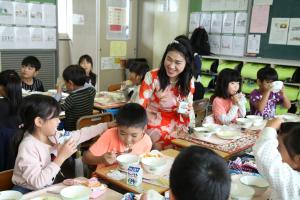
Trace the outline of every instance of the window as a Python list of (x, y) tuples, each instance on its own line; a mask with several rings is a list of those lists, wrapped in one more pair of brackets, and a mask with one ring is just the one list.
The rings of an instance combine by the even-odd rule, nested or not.
[(58, 11), (58, 27), (59, 39), (72, 39), (73, 37), (73, 26), (72, 22), (73, 6), (73, 1), (71, 0), (59, 0), (57, 1)]

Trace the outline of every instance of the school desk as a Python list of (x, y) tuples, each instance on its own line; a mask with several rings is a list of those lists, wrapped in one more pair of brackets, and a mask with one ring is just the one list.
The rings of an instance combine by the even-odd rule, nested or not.
[[(115, 180), (107, 176), (107, 173), (111, 171), (109, 170), (114, 170), (118, 169), (118, 165), (112, 165), (110, 166), (101, 168), (97, 170), (96, 171), (97, 175), (101, 178), (115, 185), (116, 186), (129, 192), (140, 193), (142, 193), (150, 189), (155, 190), (160, 193), (162, 194), (168, 190), (170, 189), (168, 188), (155, 185), (148, 183), (142, 182), (142, 183), (139, 187), (131, 186), (126, 183), (126, 180)], [(179, 153), (180, 152), (173, 149), (167, 149), (167, 150), (160, 151), (167, 156), (175, 158)]]
[[(35, 191), (25, 194), (22, 198), (22, 200), (28, 200), (39, 197), (44, 196), (50, 196), (62, 198), (61, 197), (59, 193), (63, 188), (68, 187), (61, 183), (59, 183), (40, 190)], [(108, 200), (106, 199), (113, 200), (120, 200), (123, 196), (123, 195), (111, 189), (107, 188), (107, 190), (104, 194), (94, 200)], [(82, 177), (81, 177), (78, 179), (87, 179)], [(49, 192), (50, 191), (52, 192)]]
[[(198, 144), (182, 139), (176, 138), (178, 139), (174, 139), (170, 142), (172, 142), (172, 144), (174, 144), (177, 149), (185, 148), (193, 145), (201, 146), (202, 145)], [(231, 157), (237, 154), (231, 154), (224, 152), (214, 149), (212, 149), (213, 151), (223, 158), (227, 160)]]

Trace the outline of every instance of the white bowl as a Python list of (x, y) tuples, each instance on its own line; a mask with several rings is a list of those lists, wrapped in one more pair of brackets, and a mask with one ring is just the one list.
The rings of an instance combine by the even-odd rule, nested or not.
[(283, 120), (286, 122), (299, 122), (300, 121), (300, 117), (296, 115), (290, 114), (284, 114), (286, 115), (282, 115)]
[(274, 83), (273, 81), (271, 85), (272, 89), (272, 92), (276, 93), (280, 91), (281, 90), (283, 86), (283, 82), (281, 81), (274, 81)]
[(248, 186), (240, 184), (234, 183), (231, 184), (231, 189), (230, 194), (232, 199), (239, 200), (251, 200), (253, 197), (255, 193), (255, 190), (252, 188)]
[(0, 200), (5, 200), (9, 199), (14, 200), (20, 200), (22, 198), (23, 194), (20, 192), (12, 190), (7, 190), (5, 191), (1, 191), (0, 194)]
[(253, 123), (251, 119), (245, 118), (237, 118), (237, 124), (241, 125), (243, 129), (244, 128), (250, 128), (251, 127)]
[(121, 170), (126, 170), (126, 172), (130, 164), (131, 165), (138, 165), (139, 163), (139, 157), (138, 155), (130, 154), (122, 154), (117, 157), (117, 161)]
[(241, 135), (241, 132), (237, 130), (222, 130), (224, 131), (220, 131), (215, 134), (219, 137), (219, 138), (227, 140), (236, 139)]
[(31, 199), (32, 200), (61, 200), (61, 198), (53, 196), (43, 196), (45, 195), (41, 196)]
[(245, 117), (249, 119), (253, 122), (253, 126), (257, 126), (261, 125), (263, 121), (263, 117), (262, 116), (254, 115), (248, 115)]
[(57, 92), (57, 90), (55, 89), (50, 89), (46, 92), (48, 92), (52, 94), (56, 94)]
[(210, 128), (206, 127), (195, 127), (194, 130), (194, 135), (197, 137), (209, 137), (214, 133)]
[(160, 174), (165, 168), (167, 163), (165, 159), (163, 158), (149, 157), (145, 157), (147, 158), (142, 158), (141, 162), (143, 167), (146, 172), (156, 174)]
[(240, 178), (240, 182), (246, 185), (251, 186), (254, 188), (255, 192), (255, 196), (258, 196), (265, 192), (269, 186), (269, 183), (263, 178), (259, 176), (243, 176)]
[(222, 127), (222, 126), (218, 124), (206, 123), (207, 124), (202, 124), (203, 127), (208, 128), (212, 131), (215, 132), (220, 131)]
[(61, 190), (60, 194), (64, 200), (89, 200), (91, 193), (92, 192), (90, 188), (85, 186), (79, 185), (73, 185), (75, 186), (70, 186), (65, 188)]

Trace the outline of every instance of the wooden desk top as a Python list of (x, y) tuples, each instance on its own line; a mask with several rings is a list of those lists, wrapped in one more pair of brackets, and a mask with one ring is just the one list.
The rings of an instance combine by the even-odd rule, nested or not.
[(117, 108), (121, 107), (127, 103), (125, 102), (121, 102), (104, 105), (96, 102), (94, 102), (94, 108), (99, 110), (103, 110)]
[[(57, 184), (56, 184), (43, 189), (31, 192), (24, 195), (23, 195), (22, 199), (24, 200), (28, 200), (39, 197), (44, 196), (50, 196), (57, 197), (61, 198), (62, 197), (58, 194), (55, 194), (47, 192), (48, 191), (60, 192), (63, 188), (68, 187), (61, 183)], [(107, 200), (105, 199), (114, 200), (120, 200), (123, 196), (123, 195), (115, 191), (108, 188), (107, 187), (107, 191), (104, 194), (94, 200)], [(85, 178), (80, 178), (83, 179)]]
[[(202, 145), (198, 144), (182, 139), (174, 139), (173, 141), (172, 139), (172, 144), (173, 144), (180, 148), (184, 148), (194, 145), (200, 146)], [(225, 159), (228, 159), (234, 155), (236, 154), (231, 154), (224, 152), (214, 149), (210, 149), (212, 150), (220, 156)]]
[[(111, 166), (110, 166), (98, 169), (96, 172), (99, 177), (104, 179), (113, 184), (127, 191), (137, 193), (142, 193), (150, 189), (156, 190), (158, 192), (162, 194), (163, 193), (169, 189), (165, 187), (162, 187), (147, 183), (143, 182), (142, 183), (139, 187), (131, 186), (127, 184), (125, 179), (120, 181), (116, 180), (113, 179), (107, 176), (107, 174), (110, 170), (114, 170), (117, 169), (118, 165), (113, 165)], [(173, 157), (175, 158), (179, 153), (179, 151), (173, 149), (170, 149), (162, 151), (162, 153), (168, 156)]]

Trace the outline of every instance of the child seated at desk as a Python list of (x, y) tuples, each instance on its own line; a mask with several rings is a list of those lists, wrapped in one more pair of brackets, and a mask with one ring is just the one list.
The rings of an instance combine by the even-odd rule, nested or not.
[[(61, 108), (65, 111), (64, 128), (64, 129), (69, 131), (76, 130), (76, 123), (79, 118), (86, 115), (92, 115), (93, 111), (94, 100), (96, 92), (94, 87), (91, 85), (86, 83), (86, 74), (84, 69), (78, 65), (69, 65), (63, 72), (63, 77), (66, 87), (70, 94), (65, 100), (63, 104), (61, 104)], [(61, 87), (58, 87), (56, 98), (56, 100), (60, 100), (61, 96), (61, 91), (62, 91)]]
[(147, 124), (147, 117), (145, 109), (141, 105), (134, 103), (129, 103), (120, 108), (116, 118), (117, 127), (107, 130), (90, 148), (83, 156), (83, 162), (89, 165), (97, 165), (97, 169), (108, 165), (114, 164), (116, 161), (117, 154), (128, 152), (139, 155), (145, 153), (150, 152), (152, 147), (152, 143), (150, 137), (145, 133), (145, 129)]
[(138, 94), (141, 83), (144, 79), (145, 75), (149, 70), (149, 66), (145, 63), (141, 62), (134, 62), (128, 67), (129, 69), (129, 80), (125, 81), (121, 84), (121, 90), (125, 91), (127, 93), (127, 97), (129, 98), (131, 102), (135, 102), (138, 100), (136, 100), (139, 96)]
[(257, 72), (257, 83), (260, 89), (256, 89), (251, 92), (250, 97), (250, 104), (251, 114), (263, 116), (264, 120), (265, 119), (273, 118), (275, 115), (276, 105), (278, 104), (282, 104), (284, 108), (290, 109), (291, 105), (291, 104), (289, 100), (284, 91), (284, 87), (278, 92), (276, 93), (272, 92), (272, 82), (278, 80), (278, 75), (275, 69), (272, 68), (267, 66), (261, 69)]
[(282, 123), (282, 119), (276, 118), (269, 121), (262, 132), (253, 149), (258, 170), (261, 175), (266, 178), (266, 179), (270, 185), (271, 191), (270, 199), (295, 200), (300, 200), (300, 128), (300, 122), (290, 122)]
[(32, 56), (28, 56), (23, 59), (21, 65), (21, 72), (22, 88), (26, 90), (44, 92), (44, 89), (42, 81), (36, 78), (35, 78), (38, 74), (41, 67), (41, 63), (40, 62), (36, 57)]
[[(15, 139), (15, 147), (18, 151), (13, 173), (12, 181), (15, 185), (13, 189), (25, 193), (35, 190), (41, 189), (52, 184), (60, 171), (62, 163), (74, 153), (77, 149), (77, 145), (94, 137), (103, 133), (106, 129), (114, 126), (114, 123), (104, 123), (74, 131), (68, 133), (68, 138), (65, 136), (61, 137), (57, 132), (57, 126), (60, 121), (59, 119), (60, 107), (57, 101), (53, 98), (45, 95), (34, 94), (24, 98), (20, 108), (20, 117), (22, 122), (20, 131)], [(56, 156), (51, 156), (52, 154)]]

